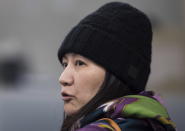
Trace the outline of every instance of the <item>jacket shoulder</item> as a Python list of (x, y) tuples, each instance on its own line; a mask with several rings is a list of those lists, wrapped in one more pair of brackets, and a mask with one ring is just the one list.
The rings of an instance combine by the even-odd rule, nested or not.
[(129, 119), (125, 119), (121, 121), (120, 120), (116, 120), (114, 121), (119, 121), (117, 122), (121, 129), (121, 131), (153, 131), (153, 127), (150, 125), (147, 119), (142, 119), (128, 118)]
[[(150, 131), (148, 130), (152, 131), (153, 129), (150, 125), (147, 120), (137, 119), (131, 119), (133, 118), (125, 119), (119, 118), (115, 120), (109, 119), (105, 118), (107, 119), (101, 119), (95, 122), (91, 123), (87, 125), (82, 128), (81, 128), (76, 131)], [(160, 131), (164, 131), (162, 130), (157, 130)]]

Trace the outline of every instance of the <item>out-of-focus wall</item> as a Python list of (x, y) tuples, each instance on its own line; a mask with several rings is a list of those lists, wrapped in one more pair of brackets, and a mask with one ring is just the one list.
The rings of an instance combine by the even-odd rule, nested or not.
[[(77, 0), (12, 0), (1, 0), (0, 3), (0, 117), (0, 131), (23, 130), (31, 131), (50, 130), (59, 130), (63, 117), (62, 101), (60, 98), (60, 86), (58, 83), (58, 78), (62, 70), (57, 58), (57, 52), (59, 45), (71, 28), (81, 20), (85, 16), (107, 2), (113, 1), (111, 0)], [(143, 0), (121, 0), (119, 1), (127, 2), (144, 11), (149, 16), (152, 21), (154, 34), (153, 40), (152, 61), (152, 69), (150, 78), (147, 86), (147, 90), (154, 90), (162, 95), (173, 120), (176, 122), (179, 130), (183, 130), (183, 111), (185, 108), (182, 103), (184, 98), (184, 88), (185, 84), (184, 80), (185, 76), (185, 43), (185, 0), (180, 0), (176, 1), (172, 0), (157, 0), (153, 1)]]

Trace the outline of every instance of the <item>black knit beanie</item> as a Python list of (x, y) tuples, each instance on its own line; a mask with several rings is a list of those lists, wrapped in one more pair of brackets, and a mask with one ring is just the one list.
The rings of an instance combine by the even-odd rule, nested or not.
[(58, 53), (58, 57), (61, 62), (63, 56), (67, 53), (76, 53), (88, 58), (100, 65), (113, 74), (119, 79), (128, 85), (129, 88), (135, 92), (139, 92), (144, 90), (150, 73), (151, 55), (152, 29), (150, 21), (146, 15), (142, 12), (134, 7), (126, 3), (116, 2), (112, 2), (104, 5), (94, 12), (87, 16), (83, 19), (71, 30), (62, 43), (59, 49)]

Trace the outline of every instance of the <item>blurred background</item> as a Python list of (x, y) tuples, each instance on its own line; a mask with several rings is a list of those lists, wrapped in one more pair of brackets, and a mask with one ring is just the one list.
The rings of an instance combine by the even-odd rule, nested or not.
[[(60, 86), (58, 82), (58, 78), (62, 70), (57, 58), (57, 51), (61, 42), (72, 27), (79, 22), (82, 18), (110, 0), (45, 0), (0, 0), (0, 131), (59, 131), (63, 117), (63, 103), (60, 96)], [(147, 87), (147, 90), (153, 90), (160, 94), (164, 100), (165, 105), (168, 109), (173, 121), (176, 122), (178, 130), (183, 130), (185, 105), (184, 104), (185, 69), (185, 0), (157, 0), (153, 1), (145, 0), (120, 0), (120, 1), (130, 3), (146, 13), (152, 21), (154, 33), (153, 42), (152, 71)]]

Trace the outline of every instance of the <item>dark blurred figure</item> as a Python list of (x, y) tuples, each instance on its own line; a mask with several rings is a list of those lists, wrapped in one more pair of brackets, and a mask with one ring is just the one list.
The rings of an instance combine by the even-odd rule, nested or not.
[(20, 80), (27, 71), (28, 69), (26, 62), (27, 61), (23, 58), (25, 57), (19, 56), (11, 56), (13, 57), (9, 57), (2, 60), (0, 60), (0, 82), (2, 82), (2, 84), (7, 85), (14, 85), (19, 83), (20, 81)]

